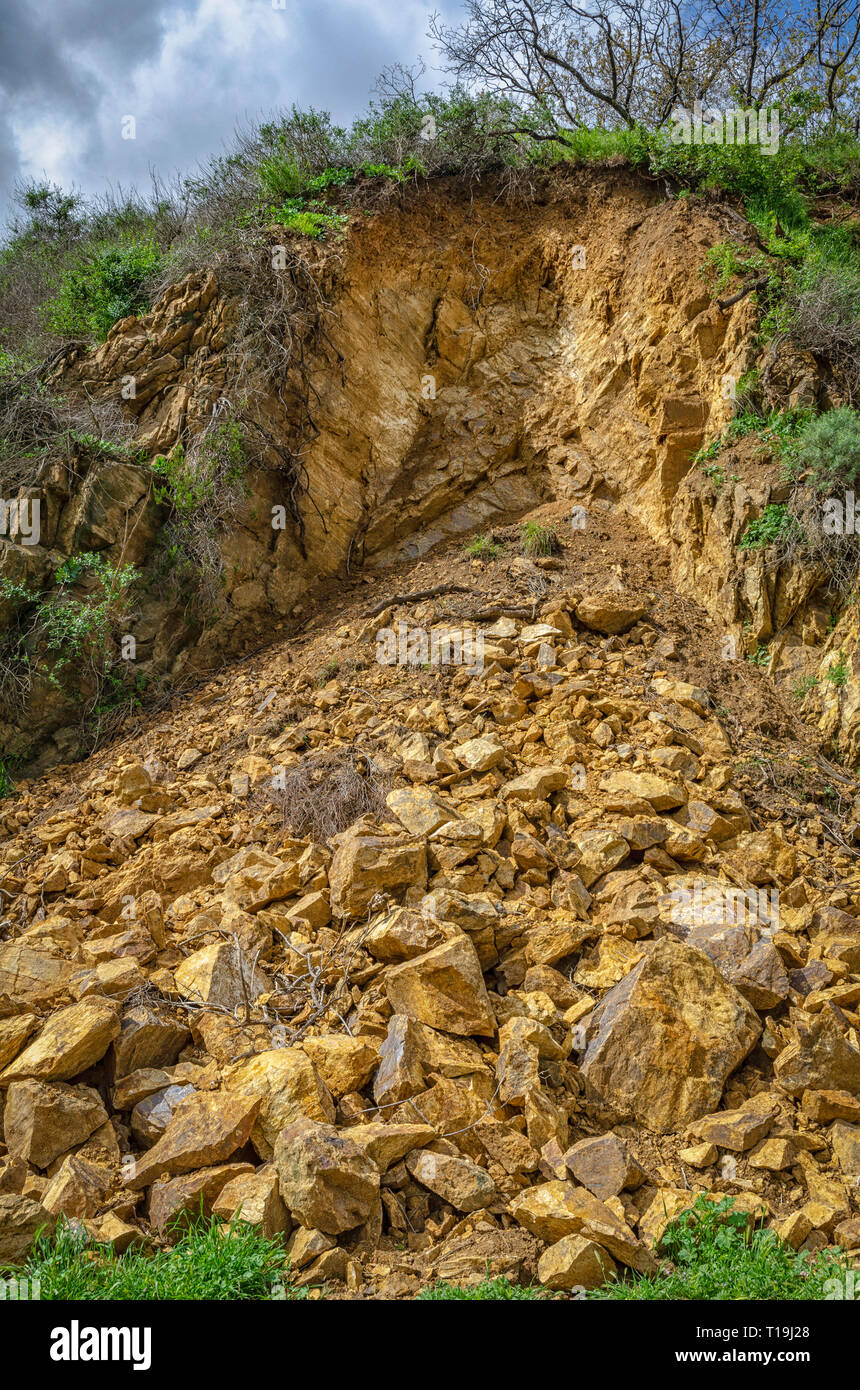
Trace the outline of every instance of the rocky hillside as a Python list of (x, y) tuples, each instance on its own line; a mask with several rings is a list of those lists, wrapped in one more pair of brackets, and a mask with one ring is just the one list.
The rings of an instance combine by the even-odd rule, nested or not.
[[(834, 732), (854, 751), (854, 674), (804, 719), (783, 682), (850, 648), (851, 609), (829, 621), (819, 574), (737, 550), (739, 534), (780, 492), (778, 469), (738, 444), (728, 489), (691, 464), (732, 415), (724, 387), (754, 360), (755, 312), (748, 297), (723, 310), (699, 274), (708, 249), (726, 236), (751, 236), (725, 202), (665, 200), (661, 186), (622, 169), (572, 173), (526, 210), (440, 182), (354, 223), (340, 248), (304, 262), (321, 296), (301, 320), (305, 356), (279, 384), (261, 356), (243, 377), (243, 440), (259, 440), (230, 517), (217, 525), (217, 611), (197, 621), (187, 598), (155, 582), (164, 511), (149, 463), (206, 430), (234, 380), (245, 329), (224, 268), (175, 286), (144, 318), (121, 320), (98, 351), (65, 354), (60, 379), (101, 408), (133, 377), (134, 458), (87, 457), (39, 478), (44, 520), (39, 546), (0, 543), (5, 576), (47, 586), (57, 564), (91, 552), (147, 575), (128, 621), (140, 674), (165, 679), (164, 694), (84, 760), (52, 766), (78, 748), (68, 689), (34, 687), (29, 705), (3, 726), (4, 748), (30, 758), (32, 775), (0, 809), (0, 1262), (23, 1259), (37, 1230), (65, 1215), (117, 1249), (164, 1246), (193, 1212), (242, 1218), (288, 1239), (294, 1278), (343, 1297), (408, 1298), (438, 1278), (466, 1284), (492, 1271), (554, 1290), (593, 1289), (614, 1272), (658, 1270), (663, 1229), (700, 1194), (725, 1195), (795, 1249), (860, 1251), (860, 786), (830, 755)], [(786, 355), (779, 366), (785, 399), (836, 398), (823, 364)], [(777, 633), (768, 674), (744, 655)]]
[[(458, 542), (350, 581), (292, 637), (228, 669), (83, 763), (42, 776), (9, 805), (1, 825), (0, 1058), (5, 1155), (0, 1161), (0, 1257), (22, 1257), (35, 1228), (64, 1214), (116, 1248), (165, 1242), (173, 1219), (199, 1209), (287, 1234), (296, 1278), (351, 1297), (409, 1297), (437, 1277), (465, 1283), (495, 1271), (560, 1290), (593, 1287), (614, 1270), (651, 1271), (663, 1227), (701, 1193), (728, 1194), (795, 1248), (860, 1250), (860, 869), (823, 789), (835, 787), (845, 808), (853, 792), (761, 671), (720, 657), (720, 629), (672, 584), (670, 558), (616, 508), (597, 503), (586, 531), (570, 525), (568, 505), (548, 504), (530, 518), (561, 543), (555, 556), (523, 555), (518, 524), (497, 531), (495, 558), (469, 559)], [(483, 652), (471, 665), (428, 661), (416, 634), (455, 639), (482, 630)], [(397, 661), (397, 639), (410, 644), (415, 666)]]

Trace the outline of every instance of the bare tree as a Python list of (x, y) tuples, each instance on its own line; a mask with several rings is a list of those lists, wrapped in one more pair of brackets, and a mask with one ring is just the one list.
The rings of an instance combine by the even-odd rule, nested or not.
[(856, 92), (860, 51), (860, 0), (658, 0), (467, 0), (465, 21), (451, 26), (434, 14), (429, 28), (450, 70), (460, 79), (512, 96), (558, 138), (593, 124), (663, 126), (678, 106), (690, 107), (693, 102), (764, 106), (789, 103), (796, 126), (814, 110), (828, 110), (833, 121), (844, 118)]
[(472, 80), (512, 95), (546, 115), (557, 130), (568, 131), (607, 121), (631, 127), (637, 123), (662, 124), (679, 102), (706, 97), (721, 77), (730, 36), (709, 31), (706, 3), (683, 4), (676, 0), (592, 0), (582, 5), (569, 0), (468, 0), (465, 24), (448, 26), (435, 14), (430, 29), (450, 68), (462, 80)]
[[(816, 98), (834, 115), (856, 84), (860, 12), (859, 0), (816, 0), (798, 4), (796, 0), (714, 0), (713, 9), (718, 21), (737, 36), (736, 45), (726, 64), (726, 81), (731, 92), (747, 106), (760, 107), (777, 104), (782, 107), (784, 126), (796, 125), (805, 113), (804, 107), (814, 107)], [(797, 95), (804, 93), (809, 100), (797, 103)], [(792, 117), (791, 106), (794, 101), (798, 113)]]

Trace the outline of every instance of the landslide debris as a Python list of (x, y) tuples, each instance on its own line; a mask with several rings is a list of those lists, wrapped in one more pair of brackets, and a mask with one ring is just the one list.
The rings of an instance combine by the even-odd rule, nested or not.
[[(38, 1228), (65, 1216), (116, 1248), (169, 1241), (172, 1222), (200, 1210), (226, 1222), (236, 1215), (288, 1240), (294, 1277), (347, 1297), (407, 1298), (437, 1278), (463, 1283), (502, 1273), (556, 1290), (594, 1287), (615, 1270), (653, 1271), (664, 1225), (702, 1194), (727, 1195), (795, 1248), (860, 1250), (860, 870), (845, 819), (829, 813), (824, 789), (833, 774), (777, 691), (749, 663), (722, 660), (719, 629), (671, 585), (667, 560), (620, 511), (606, 510), (600, 535), (571, 528), (562, 504), (534, 514), (560, 537), (559, 554), (528, 559), (516, 553), (518, 527), (498, 530), (496, 559), (470, 561), (459, 542), (349, 582), (293, 636), (209, 679), (85, 761), (47, 773), (0, 807), (0, 1252), (23, 1260)], [(378, 633), (399, 623), (440, 636), (483, 628), (482, 664), (380, 663)], [(295, 827), (303, 777), (309, 817)]]

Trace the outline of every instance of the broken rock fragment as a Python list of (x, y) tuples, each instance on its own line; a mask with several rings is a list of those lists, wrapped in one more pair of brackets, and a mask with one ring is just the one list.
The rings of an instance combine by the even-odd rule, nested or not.
[(281, 1194), (291, 1215), (303, 1226), (334, 1235), (353, 1229), (366, 1221), (379, 1203), (379, 1168), (350, 1138), (348, 1131), (307, 1120), (301, 1120), (287, 1126), (280, 1134), (275, 1145), (274, 1161), (279, 1177)]
[(651, 1130), (662, 1132), (679, 1129), (716, 1108), (729, 1075), (751, 1051), (761, 1033), (761, 1023), (751, 1005), (721, 975), (711, 960), (702, 952), (666, 937), (656, 942), (642, 961), (618, 984), (607, 993), (589, 1018), (582, 1073), (593, 1096), (622, 1117), (634, 1117)]
[(97, 1092), (86, 1086), (73, 1087), (63, 1083), (46, 1083), (31, 1079), (15, 1082), (9, 1087), (3, 1119), (5, 1142), (10, 1154), (20, 1157), (37, 1167), (44, 1169), (58, 1157), (87, 1139), (97, 1129), (108, 1121), (108, 1115)]
[(62, 1081), (71, 1079), (102, 1059), (121, 1029), (117, 1009), (109, 1002), (95, 998), (87, 998), (51, 1015), (37, 1036), (0, 1075), (0, 1086), (27, 1078)]
[(480, 1035), (492, 1037), (496, 1031), (496, 1025), (478, 957), (469, 938), (462, 934), (422, 955), (388, 970), (385, 982), (389, 1001), (396, 1012), (443, 1031), (465, 1036)]
[(181, 1102), (162, 1137), (135, 1165), (134, 1173), (127, 1179), (127, 1186), (135, 1190), (151, 1185), (157, 1177), (179, 1175), (190, 1171), (224, 1162), (247, 1142), (260, 1106), (260, 1098), (237, 1095), (229, 1092), (196, 1093)]

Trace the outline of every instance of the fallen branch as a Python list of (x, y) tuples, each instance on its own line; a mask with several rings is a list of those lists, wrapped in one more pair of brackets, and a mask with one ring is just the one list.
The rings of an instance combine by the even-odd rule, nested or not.
[(365, 612), (363, 617), (372, 617), (383, 611), (385, 608), (435, 597), (444, 593), (453, 592), (473, 593), (474, 591), (467, 586), (456, 584), (443, 584), (428, 589), (395, 595), (380, 601)]
[(756, 279), (743, 286), (733, 295), (725, 299), (717, 301), (719, 307), (723, 312), (754, 291), (765, 288), (769, 282), (769, 276), (763, 276)]

